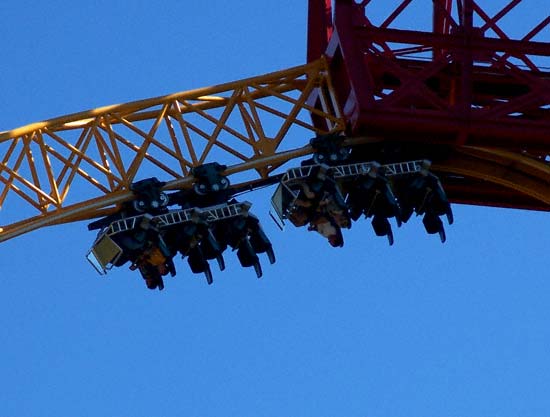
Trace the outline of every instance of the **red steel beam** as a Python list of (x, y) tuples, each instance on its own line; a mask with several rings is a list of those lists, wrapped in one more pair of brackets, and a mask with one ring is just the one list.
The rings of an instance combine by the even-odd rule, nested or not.
[(307, 56), (307, 62), (311, 62), (316, 60), (325, 53), (330, 38), (332, 34), (332, 0), (308, 0), (308, 18), (307, 41), (308, 45)]

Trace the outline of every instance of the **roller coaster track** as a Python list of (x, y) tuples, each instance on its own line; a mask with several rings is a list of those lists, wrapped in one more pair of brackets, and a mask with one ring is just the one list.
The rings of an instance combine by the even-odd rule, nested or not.
[[(0, 242), (46, 226), (95, 218), (117, 212), (121, 204), (132, 199), (131, 183), (153, 175), (166, 183), (163, 190), (176, 190), (192, 186), (191, 168), (216, 160), (228, 166), (224, 173), (235, 184), (245, 185), (280, 174), (292, 166), (291, 161), (312, 153), (309, 138), (333, 132), (346, 132), (346, 146), (363, 150), (380, 143), (393, 143), (406, 132), (415, 133), (409, 141), (423, 151), (444, 144), (444, 156), (433, 159), (432, 170), (439, 176), (452, 202), (550, 211), (550, 121), (549, 117), (550, 77), (527, 56), (549, 57), (550, 43), (529, 41), (537, 33), (549, 26), (548, 16), (521, 41), (474, 37), (465, 45), (466, 34), (460, 28), (472, 29), (471, 14), (477, 12), (486, 22), (484, 26), (500, 34), (497, 21), (520, 1), (513, 1), (492, 19), (473, 0), (462, 2), (466, 19), (458, 22), (450, 16), (450, 1), (434, 1), (434, 34), (393, 29), (389, 25), (411, 2), (405, 0), (380, 27), (367, 20), (357, 27), (357, 12), (365, 19), (365, 8), (371, 1), (354, 3), (350, 0), (336, 0), (336, 20), (328, 22), (331, 1), (310, 0), (308, 64), (240, 81), (80, 112), (36, 123), (0, 133)], [(471, 83), (509, 96), (507, 100), (492, 99), (470, 87), (470, 96), (459, 90)], [(477, 57), (466, 48), (482, 48), (483, 58), (492, 65), (474, 66)], [(534, 133), (524, 140), (511, 140), (526, 125)], [(448, 81), (453, 89), (439, 91), (430, 83)], [(414, 59), (414, 53), (433, 52), (431, 61)], [(521, 56), (527, 69), (510, 62), (513, 57)], [(410, 103), (417, 98), (424, 108), (417, 109)], [(411, 45), (398, 50), (391, 46), (395, 43)], [(487, 139), (480, 130), (492, 128)], [(349, 51), (361, 54), (362, 63)], [(520, 118), (514, 112), (527, 108)], [(453, 79), (456, 68), (464, 71)], [(373, 97), (362, 97), (372, 91)]]
[[(165, 191), (190, 186), (190, 168), (221, 159), (228, 167), (225, 174), (239, 177), (242, 183), (268, 177), (278, 168), (290, 159), (310, 153), (312, 148), (303, 145), (305, 139), (316, 135), (344, 129), (344, 123), (338, 112), (324, 61), (320, 60), (306, 65), (230, 83), (123, 104), (109, 106), (64, 116), (0, 133), (1, 154), (0, 181), (4, 186), (0, 194), (0, 207), (16, 207), (19, 214), (23, 204), (37, 213), (1, 227), (0, 242), (44, 226), (98, 217), (116, 211), (118, 205), (132, 198), (130, 186), (134, 181), (155, 175), (166, 182)], [(330, 127), (324, 131), (305, 119), (309, 112), (325, 119)], [(314, 91), (321, 95), (326, 107), (322, 109), (313, 108), (307, 101)], [(270, 132), (265, 124), (270, 121)]]

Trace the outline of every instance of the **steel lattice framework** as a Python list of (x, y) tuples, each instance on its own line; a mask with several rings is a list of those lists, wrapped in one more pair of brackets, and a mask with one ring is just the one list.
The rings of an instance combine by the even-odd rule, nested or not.
[[(0, 133), (0, 153), (2, 157), (0, 180), (3, 186), (0, 196), (0, 208), (10, 198), (17, 204), (20, 217), (23, 203), (35, 212), (10, 224), (4, 224), (0, 237), (2, 241), (47, 225), (97, 217), (116, 210), (117, 205), (133, 197), (128, 187), (135, 181), (155, 175), (167, 182), (165, 189), (176, 189), (190, 184), (190, 169), (206, 162), (221, 161), (228, 166), (226, 174), (244, 174), (236, 178), (244, 183), (268, 176), (288, 160), (312, 152), (305, 139), (320, 134), (343, 130), (344, 123), (339, 114), (324, 60), (319, 60), (306, 65), (231, 83), (72, 114)], [(322, 99), (325, 108), (315, 108), (307, 103), (314, 90)], [(308, 120), (310, 113), (325, 120), (325, 128), (316, 127)]]
[[(452, 201), (471, 204), (550, 210), (549, 166), (550, 142), (550, 67), (550, 39), (550, 18), (548, 10), (535, 1), (521, 0), (487, 2), (470, 0), (395, 1), (309, 0), (308, 59), (312, 60), (321, 54), (328, 55), (334, 87), (351, 135), (368, 137), (372, 143), (393, 144), (394, 149), (402, 148), (401, 156), (417, 152), (430, 155)], [(503, 21), (524, 22), (524, 13), (530, 8), (542, 12), (523, 35), (511, 36)], [(381, 146), (372, 145), (364, 153), (376, 155)], [(498, 6), (492, 13), (486, 9), (490, 6)]]
[[(307, 142), (313, 135), (345, 131), (356, 158), (384, 162), (430, 158), (452, 202), (494, 206), (550, 210), (550, 70), (542, 64), (550, 66), (550, 17), (546, 13), (520, 37), (508, 33), (502, 22), (525, 5), (536, 7), (535, 0), (504, 1), (496, 11), (490, 12), (475, 0), (361, 0), (309, 0), (308, 45), (308, 65), (226, 84), (72, 114), (0, 133), (0, 205), (3, 209), (0, 242), (47, 225), (93, 218), (111, 213), (133, 197), (129, 187), (134, 181), (153, 176), (167, 182), (166, 191), (191, 185), (190, 169), (204, 163), (217, 161), (225, 165), (233, 183), (244, 184), (269, 177), (283, 169), (287, 161), (313, 152)], [(417, 21), (428, 25), (413, 27)]]

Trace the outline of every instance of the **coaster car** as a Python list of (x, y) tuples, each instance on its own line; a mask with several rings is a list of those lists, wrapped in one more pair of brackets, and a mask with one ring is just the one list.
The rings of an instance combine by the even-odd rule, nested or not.
[(432, 234), (439, 233), (441, 240), (445, 242), (445, 232), (438, 216), (446, 215), (450, 225), (454, 221), (451, 208), (442, 186), (437, 177), (428, 171), (432, 162), (425, 160), (415, 160), (389, 163), (382, 165), (374, 161), (366, 162), (356, 162), (339, 165), (348, 158), (343, 154), (339, 157), (330, 146), (338, 146), (338, 141), (328, 141), (329, 148), (325, 149), (318, 145), (324, 158), (304, 161), (300, 167), (293, 168), (282, 174), (280, 182), (271, 199), (273, 208), (279, 220), (272, 216), (282, 229), (285, 219), (290, 221), (296, 227), (308, 226), (308, 230), (317, 232), (327, 238), (332, 246), (343, 246), (341, 228), (351, 228), (352, 221), (356, 221), (362, 216), (372, 219), (371, 223), (376, 236), (387, 236), (390, 246), (395, 242), (389, 218), (395, 218), (398, 226), (409, 219), (414, 212), (424, 216), (424, 225), (427, 231)]

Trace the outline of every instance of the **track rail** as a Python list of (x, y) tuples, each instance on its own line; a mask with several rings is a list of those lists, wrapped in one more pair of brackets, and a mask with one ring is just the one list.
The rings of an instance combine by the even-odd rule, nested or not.
[[(337, 105), (323, 59), (313, 63), (230, 83), (117, 105), (108, 106), (56, 118), (0, 133), (0, 204), (4, 215), (0, 241), (49, 225), (97, 217), (116, 210), (119, 204), (132, 198), (133, 194), (129, 191), (131, 183), (146, 177), (156, 176), (168, 183), (165, 189), (176, 189), (188, 186), (191, 181), (190, 171), (193, 167), (219, 160), (229, 167), (225, 175), (241, 174), (238, 181), (245, 183), (259, 178), (266, 178), (288, 160), (309, 153), (310, 149), (302, 146), (310, 137), (345, 129)], [(325, 109), (314, 108), (307, 103), (313, 95), (324, 103)], [(310, 120), (311, 115), (325, 121), (324, 127), (315, 126)]]

